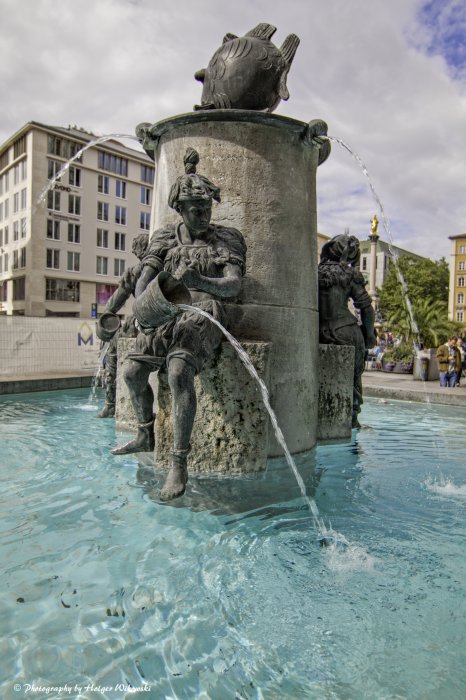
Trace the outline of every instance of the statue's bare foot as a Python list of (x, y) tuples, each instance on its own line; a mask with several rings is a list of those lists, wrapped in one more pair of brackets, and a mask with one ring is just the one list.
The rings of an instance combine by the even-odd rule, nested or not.
[(152, 420), (147, 423), (139, 425), (136, 436), (134, 439), (125, 444), (111, 450), (111, 454), (118, 455), (128, 454), (145, 451), (153, 451), (155, 446), (155, 441), (153, 428), (154, 420)]
[(109, 404), (106, 403), (103, 408), (101, 412), (97, 414), (97, 418), (101, 418), (114, 417), (115, 415), (115, 405)]
[(170, 469), (164, 484), (160, 492), (160, 500), (165, 501), (172, 500), (181, 496), (185, 493), (186, 485), (188, 478), (187, 468), (173, 465)]

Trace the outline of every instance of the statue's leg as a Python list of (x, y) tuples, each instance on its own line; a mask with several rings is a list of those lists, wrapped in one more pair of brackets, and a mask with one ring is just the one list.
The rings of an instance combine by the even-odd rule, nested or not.
[(362, 375), (365, 365), (365, 355), (366, 353), (361, 333), (361, 339), (358, 338), (355, 344), (355, 364), (353, 384), (353, 401), (352, 424), (352, 428), (361, 428), (358, 417), (363, 401)]
[(117, 347), (115, 339), (112, 339), (109, 345), (105, 358), (106, 362), (105, 377), (105, 388), (106, 392), (105, 399), (105, 404), (101, 412), (96, 417), (101, 418), (113, 417), (115, 413), (116, 387), (117, 361)]
[(148, 380), (151, 372), (154, 368), (151, 365), (131, 359), (127, 359), (124, 363), (123, 368), (123, 376), (127, 385), (132, 404), (138, 421), (138, 430), (135, 438), (122, 446), (113, 449), (112, 453), (116, 455), (132, 453), (142, 451), (151, 451), (155, 448), (153, 407), (154, 399), (153, 392)]
[(195, 367), (181, 357), (172, 357), (169, 362), (168, 369), (168, 381), (172, 396), (172, 409), (174, 436), (174, 442), (170, 469), (160, 493), (161, 500), (169, 500), (179, 497), (184, 493), (188, 478), (187, 463), (187, 458), (192, 430), (196, 411), (196, 396), (194, 386)]

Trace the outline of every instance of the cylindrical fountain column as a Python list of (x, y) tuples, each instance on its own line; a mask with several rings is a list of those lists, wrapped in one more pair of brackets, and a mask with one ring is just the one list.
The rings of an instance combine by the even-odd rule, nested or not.
[[(183, 171), (183, 157), (188, 146), (195, 148), (200, 154), (199, 173), (204, 174), (221, 188), (222, 203), (213, 207), (212, 222), (241, 230), (247, 244), (247, 268), (239, 304), (228, 304), (231, 332), (240, 339), (267, 341), (272, 342), (269, 388), (272, 404), (291, 453), (308, 450), (316, 444), (318, 347), (316, 188), (316, 171), (319, 161), (326, 157), (328, 150), (315, 135), (326, 131), (324, 122), (307, 124), (277, 115), (237, 110), (214, 110), (181, 115), (145, 128), (144, 146), (154, 157), (156, 168), (152, 230), (179, 221), (179, 216), (167, 206), (170, 186)], [(272, 436), (269, 456), (282, 453)]]

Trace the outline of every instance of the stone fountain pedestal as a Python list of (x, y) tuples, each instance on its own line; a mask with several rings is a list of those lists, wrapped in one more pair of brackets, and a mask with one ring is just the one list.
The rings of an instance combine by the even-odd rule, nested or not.
[[(272, 405), (290, 451), (296, 453), (308, 450), (316, 444), (318, 415), (318, 344), (316, 174), (318, 165), (329, 155), (329, 143), (318, 136), (326, 133), (325, 123), (316, 121), (309, 124), (273, 114), (239, 110), (213, 110), (182, 115), (151, 125), (140, 125), (138, 132), (145, 149), (154, 159), (156, 170), (151, 229), (155, 230), (169, 223), (176, 223), (180, 218), (167, 204), (170, 187), (183, 170), (183, 157), (188, 146), (195, 148), (201, 154), (198, 170), (221, 188), (222, 202), (213, 208), (212, 222), (240, 229), (247, 243), (247, 268), (239, 303), (227, 305), (230, 331), (239, 339), (271, 343), (268, 386)], [(266, 454), (273, 456), (283, 453), (270, 430)]]

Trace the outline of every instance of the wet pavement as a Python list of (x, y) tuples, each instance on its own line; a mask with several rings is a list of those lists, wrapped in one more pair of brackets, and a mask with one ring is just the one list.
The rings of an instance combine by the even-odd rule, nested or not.
[(375, 370), (365, 370), (362, 379), (364, 396), (382, 398), (435, 403), (466, 406), (466, 376), (463, 380), (463, 386), (452, 388), (441, 388), (438, 380), (425, 382), (418, 379), (414, 379), (412, 374), (398, 374)]

